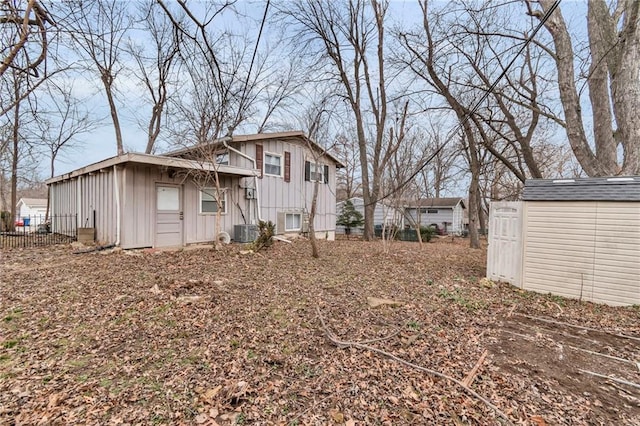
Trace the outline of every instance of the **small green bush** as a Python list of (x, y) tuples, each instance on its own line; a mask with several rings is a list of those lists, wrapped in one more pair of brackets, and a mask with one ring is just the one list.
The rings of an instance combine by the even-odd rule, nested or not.
[(423, 242), (428, 242), (432, 239), (436, 232), (434, 228), (430, 226), (426, 227), (421, 225), (420, 230), (421, 238)]
[(338, 217), (337, 216), (336, 225), (344, 226), (345, 230), (345, 234), (349, 235), (352, 228), (356, 228), (361, 227), (364, 223), (364, 219), (362, 214), (358, 211), (350, 200), (346, 200)]
[(270, 221), (267, 222), (263, 221), (259, 221), (258, 226), (259, 234), (257, 238), (251, 245), (251, 249), (256, 252), (260, 251), (261, 249), (269, 247), (273, 244), (273, 238), (275, 231), (275, 224)]

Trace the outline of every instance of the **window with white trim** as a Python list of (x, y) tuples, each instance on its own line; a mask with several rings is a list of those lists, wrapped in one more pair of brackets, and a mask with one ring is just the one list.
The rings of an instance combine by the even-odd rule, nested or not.
[(218, 212), (218, 207), (221, 203), (221, 213), (224, 214), (226, 213), (226, 189), (220, 189), (219, 199), (220, 203), (218, 203), (218, 197), (216, 197), (217, 192), (215, 188), (202, 188), (200, 191), (200, 214), (214, 214)]
[(302, 215), (299, 213), (287, 213), (285, 216), (285, 231), (297, 231), (301, 230), (302, 219)]
[(223, 151), (225, 152), (220, 152), (216, 154), (216, 163), (220, 165), (228, 165), (229, 163), (229, 152), (227, 151)]
[(264, 173), (267, 175), (278, 176), (282, 176), (282, 156), (278, 154), (266, 153), (264, 155)]
[(324, 183), (324, 165), (322, 164), (310, 162), (310, 181)]

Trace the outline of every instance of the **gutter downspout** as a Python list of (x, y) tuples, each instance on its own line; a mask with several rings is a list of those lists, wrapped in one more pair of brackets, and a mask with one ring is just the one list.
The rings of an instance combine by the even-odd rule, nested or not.
[(120, 192), (118, 183), (117, 172), (117, 166), (115, 165), (113, 166), (114, 176), (114, 184), (116, 216), (116, 237), (115, 246), (118, 247), (120, 246), (121, 222), (120, 199)]
[[(232, 138), (226, 137), (222, 139), (223, 145), (229, 150), (234, 152), (238, 154), (248, 160), (252, 162), (254, 171), (257, 167), (255, 159), (228, 145), (227, 140), (228, 138), (229, 140)], [(256, 203), (257, 217), (258, 221), (262, 221), (260, 202), (258, 184), (258, 176), (254, 174), (254, 182), (256, 199)]]

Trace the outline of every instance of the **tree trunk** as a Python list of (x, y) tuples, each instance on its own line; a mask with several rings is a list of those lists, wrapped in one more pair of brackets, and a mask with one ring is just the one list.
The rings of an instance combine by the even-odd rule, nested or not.
[[(600, 167), (595, 156), (589, 147), (584, 128), (579, 96), (575, 85), (574, 54), (570, 36), (561, 12), (557, 9), (546, 22), (545, 26), (551, 34), (555, 45), (559, 92), (564, 113), (568, 140), (576, 158), (588, 176), (599, 176), (608, 174)], [(540, 0), (545, 11), (549, 9), (553, 3), (549, 0)]]
[[(588, 82), (593, 118), (595, 154), (585, 134), (579, 96), (575, 86), (574, 55), (570, 36), (564, 20), (559, 10), (555, 11), (545, 25), (554, 40), (559, 92), (565, 116), (567, 137), (576, 158), (588, 176), (602, 176), (624, 174), (636, 174), (640, 172), (640, 117), (637, 112), (640, 108), (640, 80), (637, 75), (640, 64), (640, 26), (638, 22), (640, 2), (620, 0), (624, 5), (618, 9), (623, 12), (624, 21), (621, 25), (616, 14), (611, 16), (607, 4), (602, 0), (591, 0), (588, 7), (588, 32), (591, 57), (591, 64)], [(552, 0), (540, 0), (543, 10), (548, 11), (552, 4)], [(624, 159), (621, 167), (618, 160), (618, 148), (621, 144)], [(543, 13), (537, 12), (536, 16), (541, 17)], [(613, 105), (613, 115), (609, 105)], [(616, 28), (621, 28), (619, 35)]]
[(313, 186), (313, 191), (311, 207), (309, 216), (308, 221), (309, 219), (309, 236), (311, 244), (312, 250), (312, 258), (319, 258), (319, 253), (315, 233), (315, 229), (314, 222), (316, 214), (317, 208), (317, 199), (319, 182), (316, 180)]
[(367, 145), (362, 116), (359, 112), (354, 110), (356, 117), (359, 148), (359, 152), (360, 164), (362, 172), (362, 187), (364, 207), (364, 218), (363, 241), (369, 241), (373, 240), (375, 236), (374, 231), (374, 216), (376, 200), (372, 197), (371, 190), (369, 172), (369, 164), (367, 154)]
[[(16, 220), (15, 211), (17, 203), (17, 189), (18, 173), (19, 151), (19, 141), (20, 137), (19, 133), (20, 115), (20, 102), (17, 100), (14, 110), (12, 133), (12, 150), (11, 173), (11, 203), (9, 207), (10, 217), (9, 215), (11, 229), (13, 229)], [(14, 95), (14, 99), (18, 100), (20, 97), (19, 88), (20, 90), (19, 79), (17, 73), (14, 73), (13, 83)]]
[(624, 25), (621, 36), (619, 38), (621, 54), (617, 72), (612, 77), (612, 88), (614, 111), (617, 123), (624, 123), (624, 127), (619, 125), (618, 129), (621, 133), (618, 139), (623, 141), (624, 160), (621, 173), (625, 175), (640, 175), (640, 79), (637, 74), (640, 67), (640, 3), (636, 1), (628, 1)]
[(119, 156), (124, 154), (123, 142), (120, 124), (114, 97), (112, 92), (111, 77), (103, 74), (102, 79), (107, 97), (111, 115), (114, 126), (117, 148), (117, 155)]

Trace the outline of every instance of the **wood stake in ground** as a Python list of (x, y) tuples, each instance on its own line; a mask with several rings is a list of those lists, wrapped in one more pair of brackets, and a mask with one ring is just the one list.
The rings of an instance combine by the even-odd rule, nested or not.
[(462, 382), (466, 387), (470, 387), (474, 380), (477, 375), (479, 369), (482, 365), (485, 359), (488, 354), (488, 350), (485, 350), (482, 354), (477, 362), (473, 368), (465, 378)]

